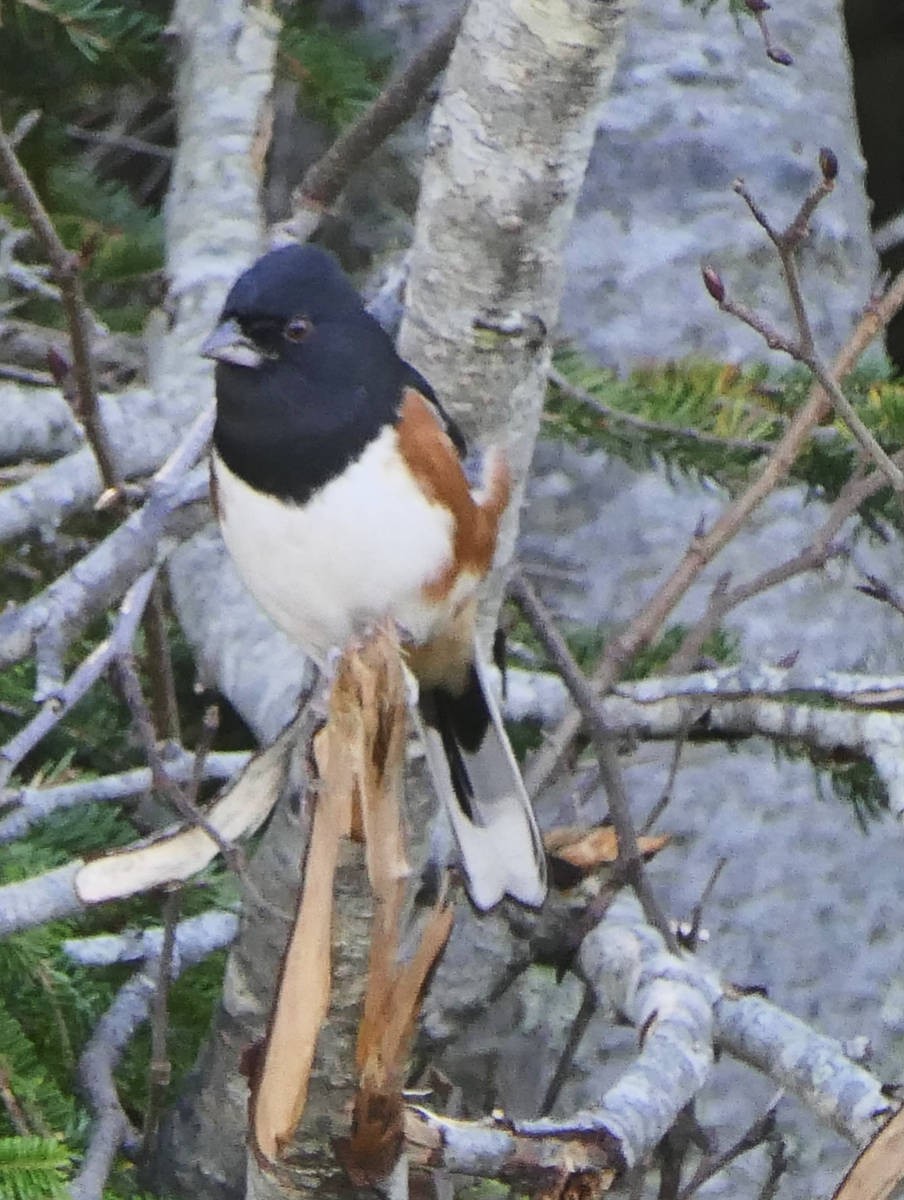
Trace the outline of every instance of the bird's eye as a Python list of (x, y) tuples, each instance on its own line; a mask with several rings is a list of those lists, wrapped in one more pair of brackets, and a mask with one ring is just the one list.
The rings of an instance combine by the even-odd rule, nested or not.
[(283, 332), (286, 339), (292, 342), (299, 343), (304, 341), (310, 334), (313, 330), (313, 322), (307, 317), (300, 315), (296, 315), (289, 320), (286, 325)]

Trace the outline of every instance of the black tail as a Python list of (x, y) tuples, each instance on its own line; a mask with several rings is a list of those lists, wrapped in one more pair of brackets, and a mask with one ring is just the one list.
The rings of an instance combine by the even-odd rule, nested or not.
[(419, 699), (428, 761), (436, 786), (444, 797), (462, 855), (470, 895), (478, 908), (489, 909), (507, 893), (527, 905), (539, 906), (546, 894), (545, 855), (533, 813), (495, 701), (486, 683), (482, 664), (477, 660), (470, 668), (464, 690), (457, 695), (439, 688), (424, 689)]

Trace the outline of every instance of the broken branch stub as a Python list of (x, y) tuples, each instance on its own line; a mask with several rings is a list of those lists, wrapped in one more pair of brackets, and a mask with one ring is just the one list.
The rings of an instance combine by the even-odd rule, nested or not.
[[(451, 928), (451, 911), (439, 905), (428, 918), (418, 946), (408, 963), (400, 963), (401, 919), (408, 875), (403, 816), (407, 689), (395, 634), (380, 630), (362, 646), (347, 649), (339, 665), (329, 700), (327, 722), (313, 740), (314, 779), (311, 788), (315, 809), (298, 912), (284, 960), (259, 1072), (252, 1082), (249, 1196), (267, 1194), (268, 1184), (303, 1166), (308, 1135), (306, 1110), (314, 1074), (323, 1068), (322, 1034), (326, 1023), (357, 1021), (355, 1061), (341, 1072), (353, 1081), (351, 1134), (333, 1139), (337, 1155), (354, 1183), (373, 1183), (387, 1178), (398, 1166), (403, 1144), (401, 1088), (425, 982)], [(338, 869), (352, 841), (365, 841), (363, 860), (374, 901), (366, 938), (367, 966), (360, 945), (350, 945), (337, 933)], [(355, 880), (359, 906), (365, 890), (360, 855)], [(339, 1081), (331, 1117), (344, 1120)]]

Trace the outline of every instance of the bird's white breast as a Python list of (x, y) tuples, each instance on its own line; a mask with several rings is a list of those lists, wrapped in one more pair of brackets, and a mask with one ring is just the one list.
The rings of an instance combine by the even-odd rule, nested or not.
[(364, 632), (372, 622), (390, 615), (416, 643), (428, 640), (441, 615), (423, 601), (421, 586), (441, 573), (451, 557), (453, 526), (449, 511), (427, 500), (398, 454), (396, 431), (387, 427), (343, 474), (323, 487), (303, 506), (293, 506), (248, 487), (214, 451), (213, 464), (221, 529), (228, 549), (250, 591), (273, 620), (321, 664), (331, 649), (343, 646), (351, 635)]

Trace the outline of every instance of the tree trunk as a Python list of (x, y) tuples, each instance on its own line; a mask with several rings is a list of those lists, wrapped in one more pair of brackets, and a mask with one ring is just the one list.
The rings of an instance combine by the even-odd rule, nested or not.
[[(538, 426), (548, 360), (548, 337), (557, 320), (562, 283), (561, 254), (591, 146), (597, 102), (612, 74), (618, 36), (629, 1), (602, 4), (597, 0), (473, 0), (432, 123), (432, 148), (423, 184), (401, 351), (424, 372), (472, 437), (506, 447), (520, 497)], [(210, 1038), (168, 1126), (158, 1183), (201, 1200), (233, 1200), (245, 1192), (246, 1086), (238, 1071), (239, 1056), (262, 1034), (286, 928), (269, 912), (252, 906), (229, 962), (223, 1000)], [(327, 1033), (308, 1101), (318, 1116), (311, 1135), (320, 1139), (322, 1167), (310, 1177), (311, 1188), (337, 1196), (348, 1188), (336, 1174), (330, 1141), (348, 1122), (341, 1105), (354, 1064), (350, 1032), (342, 1021)], [(302, 795), (300, 824), (284, 801), (260, 849), (253, 874), (267, 898), (285, 909), (295, 886), (308, 823), (308, 799)], [(367, 949), (357, 945), (361, 902), (353, 866), (337, 881), (352, 963)], [(449, 961), (469, 962), (482, 939), (479, 927), (505, 925), (495, 913), (481, 923), (466, 913), (449, 949)], [(444, 995), (458, 1011), (469, 1008), (459, 981), (447, 981)], [(501, 557), (507, 561), (515, 538), (517, 503), (510, 512)], [(476, 990), (475, 1005), (483, 1004), (484, 970), (460, 973)], [(495, 941), (515, 953), (515, 943), (499, 929)], [(506, 966), (490, 953), (491, 973)], [(428, 1010), (443, 1009), (428, 998)], [(347, 979), (349, 1000), (356, 985)]]
[[(551, 336), (557, 324), (563, 283), (563, 252), (593, 140), (598, 105), (611, 84), (630, 0), (471, 0), (431, 121), (429, 149), (422, 180), (400, 350), (425, 376), (462, 425), (467, 439), (504, 449), (515, 480), (515, 492), (500, 538), (496, 563), (507, 564), (514, 548), (518, 513), (543, 406)], [(503, 578), (499, 573), (484, 610), (493, 618), (501, 596)]]

